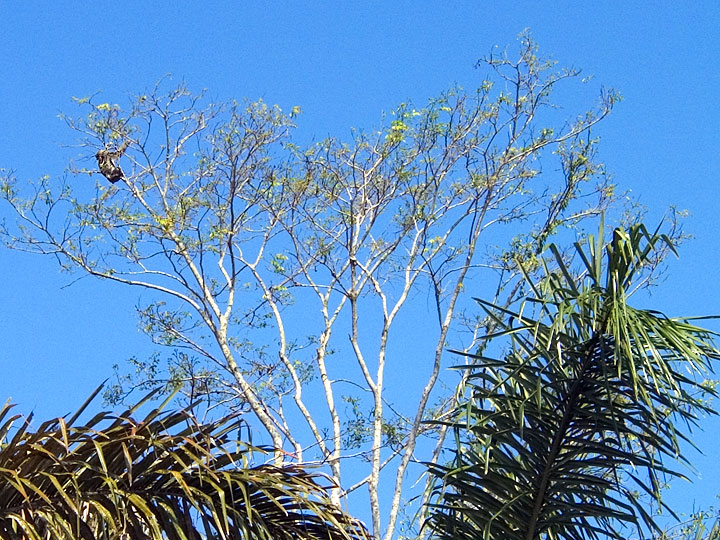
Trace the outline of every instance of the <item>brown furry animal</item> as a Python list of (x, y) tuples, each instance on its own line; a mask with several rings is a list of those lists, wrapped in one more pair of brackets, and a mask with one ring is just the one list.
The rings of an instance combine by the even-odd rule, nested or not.
[(100, 171), (111, 183), (115, 183), (123, 178), (124, 174), (122, 170), (116, 162), (123, 154), (129, 145), (129, 141), (125, 140), (118, 150), (114, 151), (108, 150), (107, 148), (99, 151), (95, 155)]

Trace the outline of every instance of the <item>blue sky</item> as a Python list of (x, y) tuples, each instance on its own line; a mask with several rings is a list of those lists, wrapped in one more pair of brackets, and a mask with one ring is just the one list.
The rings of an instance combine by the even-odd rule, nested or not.
[[(0, 167), (13, 170), (19, 179), (61, 174), (77, 150), (67, 147), (75, 137), (56, 115), (75, 112), (70, 98), (102, 91), (105, 101), (125, 103), (127, 93), (142, 92), (168, 72), (194, 89), (206, 88), (217, 98), (261, 98), (286, 110), (301, 106), (300, 135), (308, 139), (348, 135), (352, 126), (370, 128), (379, 124), (382, 113), (409, 99), (419, 104), (457, 83), (471, 89), (479, 80), (473, 64), (495, 46), (515, 48), (517, 34), (529, 26), (543, 53), (594, 77), (595, 91), (602, 85), (617, 88), (625, 99), (599, 128), (601, 156), (622, 190), (628, 190), (649, 208), (651, 221), (658, 219), (671, 204), (691, 212), (686, 228), (697, 238), (682, 247), (680, 260), (672, 263), (664, 285), (653, 293), (652, 305), (674, 316), (719, 313), (717, 223), (719, 191), (720, 89), (720, 7), (714, 2), (674, 3), (564, 2), (240, 2), (131, 2), (31, 2), (0, 3)], [(0, 255), (0, 326), (2, 333), (0, 399), (10, 398), (43, 417), (69, 412), (111, 372), (111, 365), (149, 350), (146, 338), (138, 333), (133, 311), (139, 294), (87, 279), (64, 288), (74, 277), (60, 274), (52, 260), (1, 250)], [(711, 421), (697, 440), (707, 455), (696, 459), (702, 479), (691, 487), (673, 486), (671, 493), (685, 511), (712, 503), (716, 494), (718, 421)], [(586, 96), (562, 95), (559, 103), (571, 113), (593, 104)]]

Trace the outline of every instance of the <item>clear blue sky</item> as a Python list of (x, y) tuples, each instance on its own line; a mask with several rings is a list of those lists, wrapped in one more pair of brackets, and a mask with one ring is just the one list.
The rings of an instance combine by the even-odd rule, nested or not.
[[(715, 2), (450, 2), (414, 2), (113, 2), (3, 2), (0, 7), (0, 167), (13, 170), (20, 179), (60, 174), (77, 151), (66, 147), (75, 137), (57, 117), (60, 111), (75, 113), (70, 98), (102, 91), (106, 101), (124, 103), (127, 93), (142, 92), (168, 72), (194, 89), (206, 88), (217, 98), (261, 98), (287, 109), (302, 106), (301, 132), (305, 137), (346, 136), (351, 126), (371, 128), (379, 123), (381, 113), (408, 99), (420, 104), (456, 83), (471, 89), (478, 81), (472, 65), (495, 45), (515, 47), (517, 34), (529, 26), (542, 51), (567, 66), (580, 67), (600, 85), (616, 87), (626, 98), (599, 128), (602, 157), (622, 190), (630, 190), (658, 219), (671, 204), (693, 213), (686, 226), (697, 238), (682, 248), (680, 261), (673, 263), (664, 286), (656, 290), (651, 304), (671, 315), (720, 314), (717, 223), (720, 170), (720, 68), (720, 5)], [(0, 399), (12, 396), (26, 413), (32, 409), (42, 417), (67, 413), (129, 356), (147, 354), (149, 343), (137, 330), (133, 311), (139, 294), (87, 279), (63, 289), (73, 278), (59, 274), (53, 260), (0, 250), (0, 327), (2, 333)], [(720, 469), (717, 450), (720, 422), (714, 420), (697, 439), (707, 456), (695, 459), (703, 478), (691, 487), (674, 486), (671, 493), (685, 511), (714, 502)], [(571, 94), (560, 103), (572, 112), (592, 103), (578, 103)]]

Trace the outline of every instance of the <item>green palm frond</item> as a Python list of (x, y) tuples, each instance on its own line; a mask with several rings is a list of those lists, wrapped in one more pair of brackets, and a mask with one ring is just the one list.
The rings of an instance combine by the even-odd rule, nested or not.
[(716, 393), (703, 379), (720, 353), (715, 346), (712, 333), (686, 320), (668, 318), (657, 312), (633, 308), (628, 303), (629, 290), (659, 249), (672, 248), (668, 238), (638, 225), (628, 230), (616, 229), (610, 242), (605, 243), (601, 232), (575, 247), (582, 267), (576, 279), (556, 247), (551, 248), (554, 264), (545, 263), (545, 278), (529, 285), (534, 294), (515, 312), (478, 300), (485, 313), (496, 319), (499, 331), (489, 338), (507, 338), (507, 351), (501, 359), (473, 355), (466, 369), (464, 400), (449, 423), (455, 434), (455, 461), (449, 466), (429, 466), (438, 479), (428, 525), (437, 538), (534, 539), (628, 538), (629, 531), (639, 536), (658, 530), (645, 499), (662, 508), (660, 489), (668, 478), (684, 476), (675, 467), (683, 461), (681, 441), (690, 442), (689, 429), (703, 413), (712, 413), (705, 398)]
[(6, 404), (0, 411), (0, 538), (55, 539), (170, 539), (358, 539), (367, 537), (364, 528), (333, 505), (325, 495), (324, 476), (306, 471), (298, 465), (250, 465), (251, 456), (265, 451), (236, 441), (232, 436), (239, 434), (242, 422), (231, 417), (204, 424), (198, 423), (189, 411), (162, 412), (162, 406), (141, 420), (135, 419), (136, 407), (118, 416), (105, 412), (97, 414), (81, 427), (74, 425), (78, 417), (49, 421), (32, 430), (32, 420), (11, 414), (12, 405)]

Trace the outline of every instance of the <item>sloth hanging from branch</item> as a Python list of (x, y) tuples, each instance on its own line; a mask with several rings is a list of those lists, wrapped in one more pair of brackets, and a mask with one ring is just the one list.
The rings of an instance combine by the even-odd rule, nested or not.
[(117, 162), (129, 145), (129, 141), (126, 140), (117, 150), (113, 151), (106, 148), (97, 152), (95, 156), (97, 161), (100, 172), (113, 184), (124, 178), (124, 174)]

